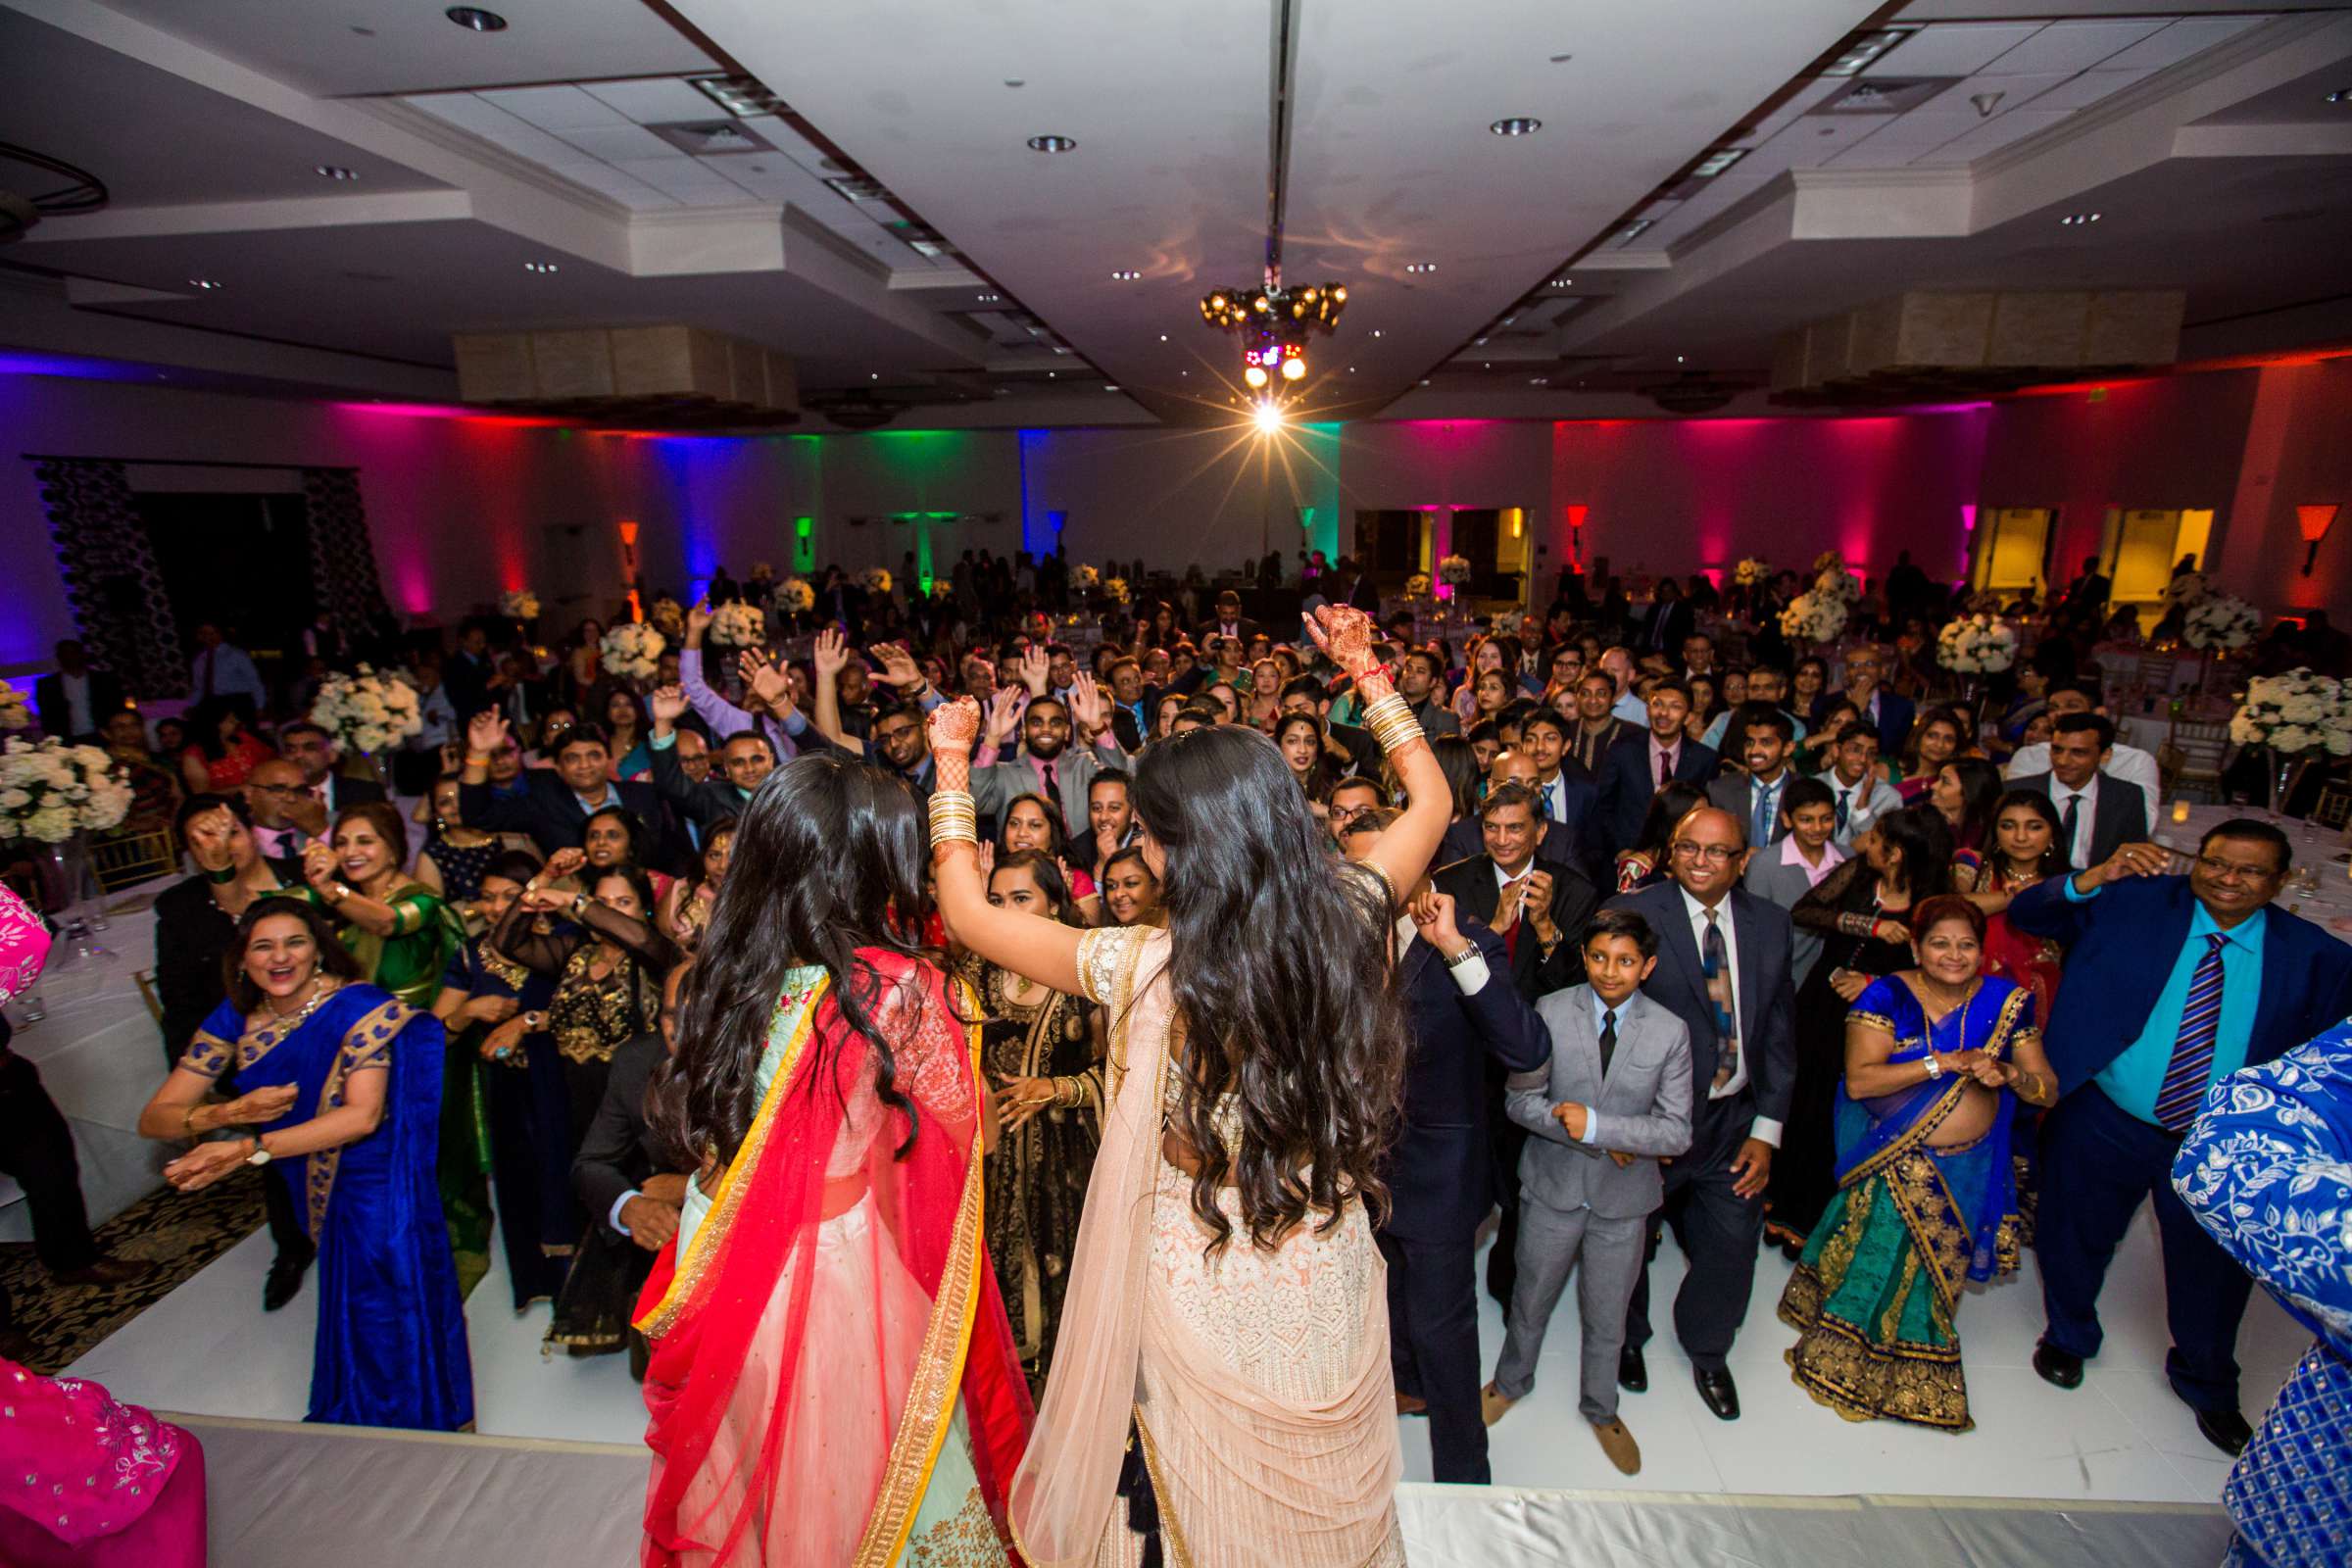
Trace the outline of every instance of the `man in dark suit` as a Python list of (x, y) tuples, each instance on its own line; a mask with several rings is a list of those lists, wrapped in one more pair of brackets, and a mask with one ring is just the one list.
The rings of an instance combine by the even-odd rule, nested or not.
[[(1508, 961), (1504, 941), (1440, 891), (1415, 901), (1413, 916), (1398, 922), (1399, 956), (1392, 981), (1409, 1012), (1412, 1045), (1406, 1067), (1403, 1124), (1385, 1163), (1393, 1209), (1376, 1238), (1386, 1262), (1395, 1383), (1399, 1413), (1427, 1410), (1434, 1479), (1447, 1483), (1490, 1484), (1486, 1426), (1481, 1417), (1475, 1265), (1476, 1236), (1494, 1200), (1490, 1142), (1490, 1075), (1527, 1070), (1547, 1058), (1549, 1044), (1503, 973)], [(1357, 821), (1344, 845), (1350, 858), (1366, 854), (1395, 812), (1376, 811)]]
[(2113, 721), (2098, 713), (2071, 712), (2056, 718), (2049, 747), (2050, 771), (2012, 778), (2012, 788), (2048, 794), (2060, 817), (2058, 845), (2074, 868), (2082, 870), (2104, 863), (2126, 845), (2144, 841), (2150, 832), (2144, 792), (2136, 786), (2101, 771), (2111, 756), (2115, 733)]
[(1602, 852), (1610, 857), (1635, 846), (1654, 793), (1674, 779), (1703, 786), (1716, 772), (1719, 761), (1716, 752), (1687, 737), (1685, 726), (1691, 701), (1689, 689), (1679, 678), (1667, 677), (1652, 683), (1647, 701), (1650, 727), (1644, 735), (1620, 741), (1605, 757), (1598, 772), (1597, 832)]
[(1886, 661), (1877, 646), (1865, 645), (1852, 650), (1846, 657), (1844, 690), (1821, 693), (1807, 721), (1817, 727), (1839, 701), (1851, 701), (1863, 721), (1871, 723), (1880, 735), (1882, 756), (1901, 757), (1917, 711), (1911, 700), (1880, 685)]
[(1519, 746), (1532, 760), (1537, 772), (1532, 786), (1541, 800), (1544, 817), (1550, 824), (1547, 839), (1547, 857), (1579, 867), (1597, 881), (1601, 864), (1594, 820), (1599, 793), (1594, 776), (1568, 752), (1573, 722), (1547, 707), (1527, 713), (1521, 722)]
[(1231, 639), (1238, 638), (1245, 647), (1251, 638), (1259, 634), (1258, 623), (1243, 614), (1241, 599), (1236, 591), (1228, 589), (1217, 594), (1214, 615), (1195, 630), (1195, 641), (1204, 648), (1208, 646), (1207, 639), (1212, 636)]
[(559, 741), (554, 767), (525, 769), (523, 794), (508, 797), (492, 790), (487, 781), (490, 754), (509, 740), (507, 722), (494, 711), (475, 715), (467, 728), (467, 754), (461, 777), (461, 808), (467, 825), (489, 832), (525, 832), (546, 856), (562, 848), (581, 848), (589, 815), (610, 806), (625, 808), (637, 818), (639, 843), (644, 844), (660, 819), (661, 799), (651, 783), (610, 781), (610, 747), (601, 725), (585, 720), (565, 733)]
[(1396, 691), (1406, 700), (1426, 736), (1433, 739), (1441, 735), (1461, 734), (1461, 727), (1457, 715), (1437, 699), (1436, 687), (1442, 668), (1436, 656), (1422, 649), (1409, 649), (1397, 660)]
[[(1433, 872), (1433, 886), (1452, 899), (1465, 915), (1503, 935), (1507, 972), (1519, 997), (1528, 1002), (1575, 982), (1583, 963), (1567, 934), (1579, 930), (1598, 902), (1598, 890), (1577, 867), (1540, 855), (1548, 830), (1532, 788), (1518, 782), (1495, 784), (1480, 804), (1479, 818), (1485, 852)], [(1488, 1073), (1489, 1124), (1492, 1130), (1491, 1182), (1502, 1218), (1487, 1263), (1487, 1289), (1507, 1307), (1516, 1278), (1517, 1185), (1514, 1176), (1527, 1134), (1502, 1116), (1504, 1071)]]
[[(671, 1170), (650, 1127), (645, 1107), (652, 1071), (674, 1050), (679, 1006), (678, 993), (689, 966), (680, 963), (664, 980), (659, 1032), (633, 1037), (614, 1051), (604, 1095), (574, 1157), (571, 1172), (573, 1189), (593, 1226), (610, 1237), (624, 1238), (636, 1247), (627, 1294), (632, 1298), (649, 1272), (655, 1256), (676, 1234), (688, 1176)], [(629, 1349), (631, 1375), (642, 1382), (648, 1351), (642, 1335), (631, 1330)]]
[(647, 704), (652, 722), (648, 742), (654, 786), (662, 799), (702, 827), (744, 814), (755, 792), (775, 767), (775, 752), (769, 737), (749, 728), (723, 739), (714, 767), (699, 782), (688, 777), (677, 750), (677, 724), (690, 705), (682, 687), (664, 687), (653, 692)]
[(2048, 879), (2017, 896), (2007, 913), (2017, 929), (2066, 944), (2066, 979), (2042, 1033), (2061, 1098), (2045, 1118), (2036, 1243), (2048, 1324), (2033, 1362), (2045, 1381), (2072, 1390), (2103, 1341), (2095, 1306), (2108, 1264), (2143, 1200), (2154, 1198), (2171, 1338), (2166, 1377), (2207, 1440), (2228, 1453), (2242, 1450), (2251, 1433), (2240, 1412), (2235, 1345), (2250, 1279), (2203, 1230), (2171, 1186), (2171, 1168), (2211, 1084), (2245, 1066), (2271, 1062), (2352, 1011), (2352, 947), (2272, 903), (2291, 865), (2291, 846), (2276, 826), (2234, 818), (2207, 832), (2185, 876), (2165, 874), (2172, 855), (2157, 846), (2135, 842), (2077, 876)]
[(493, 705), (493, 683), (499, 676), (498, 659), (490, 652), (488, 630), (477, 620), (468, 620), (460, 630), (457, 651), (444, 662), (442, 678), (454, 710), (462, 717), (467, 717)]
[[(1737, 815), (1704, 806), (1684, 816), (1669, 843), (1670, 881), (1613, 898), (1605, 906), (1640, 912), (1660, 937), (1660, 957), (1642, 993), (1682, 1018), (1690, 1037), (1693, 1083), (1690, 1149), (1665, 1171), (1663, 1220), (1673, 1226), (1689, 1268), (1673, 1307), (1677, 1338), (1691, 1360), (1698, 1394), (1720, 1420), (1739, 1418), (1738, 1392), (1726, 1360), (1749, 1302), (1762, 1221), (1762, 1200), (1794, 1081), (1793, 988), (1790, 975), (1791, 924), (1787, 912), (1738, 886), (1746, 838)], [(1635, 1392), (1648, 1387), (1643, 1347), (1652, 1333), (1646, 1266), (1630, 1304), (1619, 1382)]]
[(1664, 654), (1671, 659), (1679, 658), (1684, 642), (1695, 624), (1691, 607), (1682, 597), (1679, 585), (1672, 576), (1659, 578), (1652, 603), (1645, 612), (1638, 639), (1639, 649), (1643, 652)]
[(1727, 773), (1709, 782), (1706, 792), (1710, 803), (1737, 815), (1745, 825), (1749, 845), (1760, 850), (1776, 842), (1786, 830), (1781, 818), (1781, 801), (1794, 774), (1788, 761), (1794, 744), (1794, 724), (1790, 716), (1767, 703), (1748, 703), (1734, 711), (1726, 742), (1744, 762), (1744, 772)]
[(2096, 555), (2082, 559), (2081, 573), (2065, 589), (2057, 610), (2063, 618), (2073, 621), (2096, 621), (2103, 617), (2112, 589), (2112, 579), (2099, 570), (2099, 559)]
[(346, 775), (341, 768), (343, 758), (332, 736), (322, 727), (306, 719), (286, 724), (278, 730), (280, 755), (300, 767), (305, 785), (324, 811), (329, 825), (346, 807), (385, 801), (386, 795), (382, 784), (375, 779)]
[(1369, 574), (1351, 558), (1343, 556), (1338, 563), (1336, 573), (1340, 584), (1339, 601), (1348, 606), (1376, 615), (1380, 608), (1379, 590)]
[(41, 732), (48, 737), (73, 740), (94, 740), (109, 716), (127, 706), (122, 682), (110, 673), (91, 668), (81, 642), (70, 638), (55, 645), (58, 671), (36, 678), (34, 696)]

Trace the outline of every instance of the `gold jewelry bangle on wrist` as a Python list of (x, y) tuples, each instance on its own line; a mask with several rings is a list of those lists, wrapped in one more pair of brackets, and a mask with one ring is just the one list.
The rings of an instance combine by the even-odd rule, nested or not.
[(929, 804), (929, 837), (933, 849), (952, 841), (978, 844), (976, 806), (969, 792), (958, 790), (934, 791)]

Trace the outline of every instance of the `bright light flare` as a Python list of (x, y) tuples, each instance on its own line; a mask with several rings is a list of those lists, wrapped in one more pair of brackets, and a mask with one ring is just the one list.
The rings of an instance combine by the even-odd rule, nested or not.
[(1285, 424), (1285, 416), (1281, 408), (1270, 401), (1260, 401), (1255, 405), (1252, 416), (1257, 429), (1262, 434), (1271, 434), (1280, 430)]

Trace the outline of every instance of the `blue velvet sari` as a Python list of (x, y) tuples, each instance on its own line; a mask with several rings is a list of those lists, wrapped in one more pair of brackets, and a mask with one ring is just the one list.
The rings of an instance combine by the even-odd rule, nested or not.
[[(2000, 1091), (1991, 1127), (1963, 1146), (1934, 1147), (1929, 1137), (1961, 1103), (1973, 1080), (1946, 1075), (1875, 1099), (1854, 1100), (1840, 1084), (1836, 1111), (1838, 1187), (1784, 1296), (1779, 1315), (1801, 1335), (1788, 1356), (1798, 1385), (1849, 1419), (1890, 1418), (1954, 1431), (1971, 1427), (1955, 1319), (1959, 1297), (1968, 1284), (2014, 1271), (2020, 1258), (2011, 1148), (2017, 1097)], [(1985, 976), (1968, 1002), (1929, 1024), (1913, 991), (1896, 977), (1875, 980), (1852, 1004), (1847, 1021), (1873, 1023), (1893, 1037), (1889, 1064), (1920, 1061), (1927, 1054), (1983, 1050), (2003, 1060), (2034, 1028), (2033, 994), (2001, 978)]]
[(445, 1038), (440, 1023), (369, 984), (348, 983), (291, 1030), (265, 1018), (254, 1024), (226, 1001), (207, 1019), (180, 1065), (213, 1078), (234, 1066), (241, 1091), (290, 1084), (298, 1090), (294, 1107), (263, 1131), (287, 1129), (342, 1105), (349, 1076), (363, 1070), (388, 1070), (383, 1119), (372, 1133), (347, 1146), (278, 1162), (274, 1178), (290, 1181), (318, 1254), (319, 1308), (309, 1421), (458, 1431), (473, 1421), (472, 1389), (461, 1299), (435, 1182)]

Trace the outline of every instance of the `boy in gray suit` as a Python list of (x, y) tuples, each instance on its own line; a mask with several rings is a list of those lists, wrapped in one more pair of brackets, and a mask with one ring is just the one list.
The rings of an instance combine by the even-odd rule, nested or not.
[(1647, 1218), (1664, 1201), (1659, 1160), (1683, 1154), (1690, 1144), (1690, 1057), (1687, 1029), (1679, 1017), (1640, 993), (1656, 964), (1659, 939), (1641, 914), (1604, 908), (1586, 925), (1582, 941), (1588, 983), (1550, 993), (1535, 1005), (1552, 1043), (1551, 1063), (1506, 1081), (1506, 1114), (1531, 1133), (1520, 1163), (1521, 1210), (1515, 1285), (1496, 1377), (1482, 1392), (1489, 1426), (1530, 1392), (1549, 1319), (1580, 1257), (1579, 1306), (1583, 1329), (1581, 1408), (1608, 1458), (1625, 1475), (1640, 1472), (1640, 1448), (1617, 1414), (1618, 1371), (1628, 1303), (1642, 1265)]

